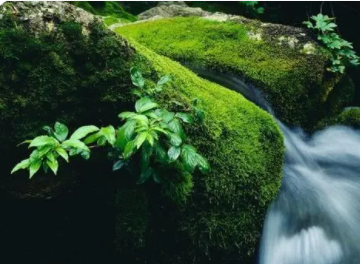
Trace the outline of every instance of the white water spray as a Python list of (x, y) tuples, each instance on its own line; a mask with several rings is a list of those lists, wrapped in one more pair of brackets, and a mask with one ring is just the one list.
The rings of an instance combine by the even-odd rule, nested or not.
[(260, 264), (360, 264), (360, 258), (360, 132), (346, 127), (336, 126), (327, 129), (316, 134), (310, 139), (306, 139), (301, 132), (291, 131), (282, 124), (281, 128), (285, 136), (286, 156), (284, 168), (284, 176), (280, 192), (268, 212), (263, 232), (259, 260)]

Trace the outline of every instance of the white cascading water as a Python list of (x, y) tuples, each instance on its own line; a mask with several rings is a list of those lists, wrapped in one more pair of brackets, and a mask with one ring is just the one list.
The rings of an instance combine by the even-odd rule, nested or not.
[[(278, 121), (280, 127), (284, 135), (286, 150), (282, 186), (277, 197), (269, 209), (267, 215), (263, 230), (259, 255), (259, 264), (360, 264), (360, 131), (342, 126), (335, 126), (316, 133), (310, 139), (300, 129), (291, 130)], [(241, 93), (246, 97), (270, 113), (274, 113), (258, 91), (235, 76), (220, 74), (204, 69), (191, 68), (199, 75)]]
[(282, 186), (278, 196), (268, 211), (264, 227), (261, 244), (259, 260), (259, 264), (360, 264), (360, 132), (343, 126), (335, 126), (317, 133), (308, 139), (299, 131), (292, 131), (280, 123), (280, 125), (285, 137), (286, 153)]

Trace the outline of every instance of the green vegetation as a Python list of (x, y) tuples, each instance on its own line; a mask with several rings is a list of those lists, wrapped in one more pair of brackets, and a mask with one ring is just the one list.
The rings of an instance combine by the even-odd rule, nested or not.
[(249, 13), (253, 15), (259, 15), (264, 13), (265, 9), (264, 7), (258, 7), (259, 2), (257, 1), (239, 1), (240, 4), (245, 6), (247, 13)]
[(97, 1), (75, 1), (70, 3), (73, 4), (78, 7), (79, 7), (95, 15), (98, 15), (106, 17), (105, 22), (108, 26), (113, 23), (109, 23), (112, 22), (117, 23), (124, 21), (132, 22), (137, 20), (136, 17), (131, 14), (127, 12), (122, 8), (121, 4), (115, 1), (103, 1), (105, 2)]
[(354, 108), (348, 109), (343, 111), (343, 112), (338, 115), (334, 117), (325, 119), (321, 121), (317, 127), (319, 130), (330, 126), (337, 125), (343, 125), (351, 127), (358, 129), (360, 128), (360, 110), (359, 106)]
[[(117, 182), (112, 186), (120, 189), (121, 195), (117, 197), (117, 247), (128, 251), (140, 247), (149, 247), (144, 255), (154, 252), (159, 254), (158, 259), (169, 259), (170, 263), (189, 263), (189, 259), (196, 263), (204, 262), (211, 256), (215, 259), (221, 259), (223, 263), (232, 263), (236, 260), (246, 261), (250, 259), (255, 250), (267, 208), (280, 187), (283, 156), (283, 138), (276, 123), (271, 116), (237, 93), (200, 78), (179, 64), (134, 42), (129, 43), (119, 36), (105, 29), (103, 25), (94, 22), (85, 31), (82, 25), (72, 22), (56, 22), (56, 31), (31, 32), (19, 22), (5, 17), (0, 21), (0, 127), (0, 144), (2, 153), (8, 153), (0, 161), (4, 176), (11, 170), (10, 166), (20, 159), (24, 154), (21, 149), (12, 151), (17, 143), (40, 134), (43, 125), (59, 122), (67, 125), (72, 130), (86, 124), (93, 124), (99, 128), (118, 123), (118, 117), (113, 113), (120, 113), (132, 108), (137, 99), (130, 88), (133, 81), (127, 70), (134, 64), (143, 74), (146, 87), (155, 87), (161, 76), (171, 75), (173, 81), (162, 87), (163, 92), (154, 94), (154, 100), (170, 112), (195, 113), (200, 122), (184, 127), (184, 132), (188, 135), (186, 144), (194, 146), (211, 164), (211, 171), (205, 175), (196, 169), (193, 177), (179, 164), (174, 164), (163, 177), (161, 186), (150, 181), (146, 182), (146, 187), (133, 184), (134, 172), (123, 169), (115, 173)], [(69, 165), (75, 164), (76, 171), (92, 173), (93, 163), (102, 164), (106, 168), (110, 167), (101, 154), (102, 148), (92, 152), (92, 162), (76, 162), (76, 156)], [(152, 240), (148, 239), (148, 234), (156, 234), (157, 250), (151, 251)], [(109, 174), (106, 169), (98, 175), (91, 175), (100, 178)], [(151, 219), (157, 211), (162, 222)], [(133, 156), (135, 162), (142, 156)], [(138, 217), (129, 223), (129, 217)], [(59, 156), (58, 162), (63, 162), (63, 158)], [(44, 176), (39, 175), (32, 182)], [(58, 178), (62, 177), (60, 169)]]
[[(260, 23), (255, 21), (248, 21), (247, 23), (210, 21), (202, 18), (182, 18), (178, 17), (134, 24), (118, 28), (116, 31), (123, 36), (134, 39), (143, 45), (161, 54), (181, 62), (195, 66), (208, 68), (216, 71), (235, 74), (243, 77), (262, 91), (275, 110), (276, 116), (287, 123), (294, 125), (300, 125), (305, 128), (312, 128), (321, 117), (325, 115), (325, 105), (329, 104), (328, 99), (339, 89), (344, 89), (336, 85), (341, 81), (342, 76), (331, 76), (327, 74), (326, 67), (331, 56), (327, 51), (317, 46), (309, 40), (297, 40), (295, 32), (293, 38), (294, 42), (291, 48), (291, 37), (285, 41), (281, 41), (285, 35), (289, 35), (288, 29), (275, 25), (271, 27), (262, 27)], [(344, 100), (336, 97), (330, 102), (341, 107), (345, 106), (337, 104), (336, 100)], [(306, 50), (309, 45), (314, 49), (307, 55)]]
[(347, 65), (356, 66), (360, 65), (359, 58), (353, 50), (353, 44), (341, 38), (334, 30), (338, 26), (333, 22), (336, 18), (331, 18), (326, 15), (319, 14), (316, 16), (312, 16), (311, 19), (315, 21), (314, 25), (312, 21), (305, 21), (304, 24), (309, 28), (315, 31), (318, 35), (318, 39), (331, 51), (332, 55), (332, 66), (328, 70), (335, 73), (339, 72), (344, 73)]
[[(42, 166), (45, 172), (50, 168), (56, 176), (59, 167), (58, 158), (61, 157), (69, 163), (69, 156), (81, 155), (85, 159), (90, 159), (90, 148), (103, 146), (107, 143), (114, 147), (117, 159), (112, 170), (118, 170), (128, 163), (137, 151), (141, 152), (140, 164), (141, 172), (137, 183), (142, 184), (151, 177), (157, 182), (161, 182), (162, 177), (154, 161), (164, 166), (177, 161), (181, 155), (181, 164), (187, 172), (194, 173), (195, 167), (199, 168), (201, 172), (206, 173), (210, 172), (210, 166), (205, 158), (200, 155), (193, 146), (185, 144), (186, 136), (181, 122), (192, 124), (194, 120), (193, 116), (187, 113), (175, 113), (159, 107), (159, 105), (147, 96), (162, 91), (164, 85), (170, 81), (170, 76), (163, 76), (158, 82), (154, 90), (145, 86), (145, 81), (139, 71), (135, 68), (131, 68), (132, 83), (140, 89), (135, 92), (142, 97), (134, 103), (136, 112), (123, 112), (119, 114), (120, 118), (127, 121), (116, 132), (113, 126), (99, 128), (93, 125), (79, 127), (67, 140), (69, 131), (68, 127), (56, 121), (54, 129), (46, 125), (43, 129), (48, 132), (48, 135), (38, 136), (32, 140), (27, 140), (22, 143), (28, 143), (30, 148), (35, 147), (29, 158), (22, 161), (13, 168), (11, 174), (21, 169), (29, 169), (30, 179)], [(135, 162), (134, 167), (139, 166)]]

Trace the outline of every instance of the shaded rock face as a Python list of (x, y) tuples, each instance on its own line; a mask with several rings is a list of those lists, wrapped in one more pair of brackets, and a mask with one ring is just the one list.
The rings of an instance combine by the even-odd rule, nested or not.
[(142, 13), (138, 15), (138, 19), (141, 20), (169, 17), (182, 16), (206, 16), (211, 15), (211, 13), (203, 10), (200, 8), (193, 8), (181, 5), (167, 4), (163, 4), (157, 6)]
[(83, 25), (86, 28), (97, 19), (91, 14), (81, 9), (63, 2), (37, 1), (32, 1), (22, 2), (11, 2), (11, 5), (7, 5), (6, 3), (0, 7), (0, 13), (10, 13), (18, 17), (19, 20), (27, 23), (30, 30), (37, 32), (45, 31), (49, 31), (53, 30), (56, 25), (55, 24), (61, 21), (64, 22), (69, 21), (79, 23)]

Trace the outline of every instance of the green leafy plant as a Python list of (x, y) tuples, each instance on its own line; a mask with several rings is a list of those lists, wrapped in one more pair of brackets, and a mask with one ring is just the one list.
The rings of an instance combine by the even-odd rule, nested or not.
[(90, 158), (90, 150), (95, 147), (110, 146), (116, 158), (113, 168), (114, 172), (126, 166), (138, 167), (138, 160), (140, 164), (140, 174), (138, 184), (144, 183), (151, 177), (157, 182), (162, 181), (157, 168), (177, 163), (189, 173), (193, 173), (196, 168), (205, 173), (209, 172), (210, 166), (206, 159), (198, 153), (194, 147), (186, 143), (187, 139), (183, 124), (192, 124), (197, 120), (203, 120), (204, 114), (197, 106), (197, 102), (194, 103), (195, 118), (188, 112), (171, 112), (162, 107), (154, 100), (153, 96), (162, 91), (164, 86), (173, 79), (167, 75), (162, 77), (153, 88), (147, 87), (140, 71), (135, 68), (131, 68), (130, 73), (133, 84), (137, 87), (133, 92), (141, 97), (135, 102), (135, 112), (123, 112), (118, 115), (125, 123), (116, 130), (112, 125), (100, 128), (93, 125), (84, 126), (79, 128), (68, 138), (69, 130), (66, 125), (56, 122), (53, 129), (46, 125), (43, 129), (48, 133), (26, 141), (20, 144), (29, 144), (29, 148), (35, 148), (28, 159), (23, 160), (14, 167), (11, 174), (21, 169), (28, 169), (31, 179), (42, 166), (46, 173), (49, 168), (57, 175), (60, 157), (69, 163), (69, 156), (81, 155), (85, 160)]
[(334, 22), (335, 18), (330, 18), (329, 16), (321, 14), (316, 15), (318, 16), (312, 16), (311, 19), (315, 22), (309, 21), (303, 22), (308, 28), (314, 30), (318, 35), (318, 39), (331, 51), (332, 55), (332, 65), (328, 70), (332, 72), (337, 72), (344, 73), (347, 65), (356, 66), (360, 65), (359, 58), (353, 50), (353, 44), (341, 38), (334, 30), (337, 26)]
[(240, 4), (244, 6), (245, 6), (246, 10), (249, 14), (256, 15), (260, 15), (264, 13), (265, 9), (264, 7), (257, 7), (259, 3), (258, 1), (239, 1)]

